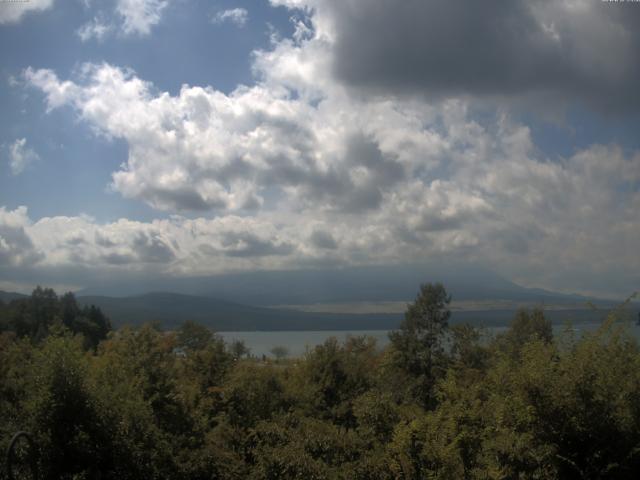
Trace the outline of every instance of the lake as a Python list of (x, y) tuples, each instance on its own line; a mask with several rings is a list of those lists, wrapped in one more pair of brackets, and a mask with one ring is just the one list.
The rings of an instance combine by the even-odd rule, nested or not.
[[(223, 337), (225, 341), (242, 340), (250, 350), (252, 355), (259, 356), (272, 356), (270, 350), (276, 346), (283, 346), (287, 348), (290, 356), (294, 357), (303, 355), (307, 348), (312, 348), (323, 343), (327, 338), (334, 337), (343, 342), (348, 336), (360, 336), (365, 335), (375, 338), (378, 346), (382, 348), (389, 343), (388, 334), (389, 330), (360, 330), (348, 331), (340, 330), (338, 331), (261, 331), (239, 332), (217, 332)], [(597, 329), (600, 323), (578, 323), (573, 326), (576, 336)], [(485, 332), (490, 336), (504, 331), (507, 327), (486, 327)], [(640, 327), (634, 324), (627, 324), (631, 332), (636, 339), (640, 340)], [(553, 325), (554, 335), (559, 336), (565, 329), (565, 325)]]

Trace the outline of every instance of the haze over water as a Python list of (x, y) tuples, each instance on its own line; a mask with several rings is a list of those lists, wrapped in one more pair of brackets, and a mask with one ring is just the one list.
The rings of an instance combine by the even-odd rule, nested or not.
[[(388, 330), (363, 330), (361, 331), (305, 331), (253, 332), (217, 332), (228, 342), (239, 340), (243, 341), (250, 350), (251, 354), (258, 357), (263, 356), (274, 357), (270, 350), (277, 346), (283, 346), (288, 349), (290, 357), (298, 357), (304, 355), (307, 350), (323, 343), (330, 337), (334, 337), (342, 342), (349, 336), (366, 336), (374, 338), (378, 347), (383, 348), (389, 343)], [(578, 338), (585, 333), (595, 331), (602, 324), (598, 323), (579, 323), (572, 326), (574, 335)], [(485, 327), (484, 332), (487, 339), (505, 331), (508, 327)], [(630, 334), (640, 341), (640, 326), (627, 321), (626, 325)], [(554, 337), (559, 338), (565, 331), (567, 326), (555, 324), (553, 328)]]

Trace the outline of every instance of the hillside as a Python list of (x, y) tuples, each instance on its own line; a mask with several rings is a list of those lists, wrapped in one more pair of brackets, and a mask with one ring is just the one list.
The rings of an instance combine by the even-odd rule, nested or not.
[[(304, 311), (293, 309), (260, 307), (202, 296), (163, 292), (153, 292), (140, 295), (121, 297), (93, 295), (83, 295), (76, 297), (80, 305), (96, 305), (110, 318), (114, 327), (125, 325), (138, 325), (148, 322), (158, 322), (163, 328), (174, 329), (186, 320), (195, 321), (218, 331), (345, 330), (384, 330), (397, 328), (403, 316), (403, 311), (379, 313), (329, 313), (321, 311)], [(509, 323), (516, 310), (515, 302), (512, 307), (508, 306), (490, 309), (484, 308), (458, 310), (453, 306), (451, 324), (470, 322), (482, 326), (503, 326)], [(575, 323), (597, 321), (603, 318), (606, 308), (595, 311), (576, 302), (560, 309), (549, 309), (544, 313), (552, 323), (557, 324), (571, 321)], [(6, 303), (16, 299), (27, 298), (23, 294), (0, 291), (0, 299)], [(634, 305), (631, 315), (634, 319), (638, 314)]]
[(363, 267), (352, 267), (339, 269), (247, 272), (203, 277), (170, 278), (164, 277), (137, 277), (116, 282), (108, 281), (87, 286), (79, 295), (95, 295), (122, 296), (141, 295), (151, 291), (171, 292), (209, 297), (247, 305), (263, 306), (347, 302), (412, 301), (419, 285), (426, 282), (442, 282), (455, 301), (502, 300), (532, 303), (566, 303), (587, 305), (588, 298), (578, 295), (570, 295), (539, 289), (525, 288), (489, 270), (481, 268), (418, 264), (419, 265)]
[(8, 292), (0, 290), (0, 301), (4, 302), (5, 303), (9, 303), (10, 301), (27, 297), (27, 295), (15, 292)]
[[(370, 314), (349, 314), (294, 311), (251, 306), (205, 297), (168, 293), (157, 292), (129, 297), (83, 296), (78, 297), (78, 302), (83, 305), (93, 304), (100, 307), (116, 326), (127, 324), (135, 325), (147, 322), (158, 322), (166, 328), (175, 328), (184, 321), (189, 320), (201, 323), (217, 331), (245, 331), (260, 330), (264, 331), (295, 330), (382, 330), (397, 328), (402, 317), (402, 313)], [(468, 322), (476, 325), (493, 326), (508, 325), (515, 312), (513, 308), (499, 310), (467, 311), (454, 311), (451, 320), (452, 324)], [(549, 310), (545, 315), (554, 323), (596, 321), (602, 319), (605, 311), (595, 311), (586, 308), (582, 309)]]
[(158, 322), (166, 328), (175, 328), (183, 322), (189, 320), (204, 324), (218, 331), (275, 330), (343, 330), (382, 329), (395, 328), (401, 317), (395, 314), (360, 315), (340, 314), (308, 313), (249, 306), (213, 298), (179, 294), (155, 292), (141, 295), (121, 298), (101, 296), (80, 296), (77, 301), (83, 305), (96, 305), (102, 309), (115, 326), (127, 324), (135, 325), (147, 322)]

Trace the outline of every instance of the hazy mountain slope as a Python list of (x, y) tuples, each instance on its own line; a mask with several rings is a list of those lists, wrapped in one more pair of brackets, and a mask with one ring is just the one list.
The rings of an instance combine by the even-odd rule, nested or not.
[(8, 292), (0, 290), (0, 299), (2, 302), (7, 303), (13, 300), (18, 299), (25, 298), (28, 296), (23, 294), (15, 292)]
[[(229, 301), (200, 296), (171, 293), (149, 293), (141, 295), (124, 297), (92, 296), (78, 296), (78, 302), (82, 305), (98, 305), (112, 321), (115, 328), (125, 324), (137, 325), (147, 322), (158, 322), (165, 328), (175, 328), (186, 320), (196, 321), (218, 331), (240, 331), (263, 330), (267, 331), (290, 330), (365, 330), (392, 329), (397, 327), (402, 318), (402, 314), (348, 314), (307, 312), (251, 306)], [(514, 308), (484, 311), (453, 311), (451, 323), (469, 322), (476, 325), (495, 326), (507, 325), (514, 316)], [(554, 323), (594, 321), (601, 319), (607, 310), (593, 312), (586, 307), (547, 311), (546, 314)], [(23, 294), (0, 291), (0, 298), (6, 303), (14, 299), (27, 298)], [(629, 317), (635, 319), (638, 315), (638, 306), (634, 305)]]
[(538, 289), (526, 289), (486, 269), (465, 267), (412, 265), (388, 267), (358, 267), (324, 270), (274, 271), (230, 274), (206, 277), (179, 278), (138, 278), (129, 282), (107, 283), (91, 286), (82, 291), (81, 295), (102, 295), (121, 296), (138, 295), (150, 291), (167, 291), (222, 299), (248, 305), (270, 305), (328, 303), (358, 301), (408, 301), (414, 298), (421, 283), (441, 281), (456, 301), (471, 300), (505, 300), (552, 303), (586, 303), (587, 299), (576, 295), (565, 295)]
[[(150, 293), (144, 295), (120, 298), (99, 296), (86, 296), (77, 298), (81, 304), (93, 304), (98, 306), (109, 316), (116, 327), (125, 324), (135, 325), (155, 321), (159, 322), (166, 328), (175, 328), (186, 320), (196, 321), (219, 331), (236, 331), (259, 330), (267, 331), (288, 330), (372, 330), (397, 328), (402, 318), (402, 314), (339, 314), (313, 313), (255, 307), (203, 297), (170, 293)], [(469, 322), (476, 325), (493, 326), (507, 325), (513, 317), (515, 310), (497, 310), (493, 311), (473, 311), (453, 312), (451, 323)], [(588, 309), (576, 309), (574, 310), (550, 311), (545, 314), (555, 323), (592, 321), (601, 320), (607, 311), (592, 311)]]
[(253, 330), (335, 330), (358, 329), (383, 329), (395, 327), (402, 316), (393, 314), (371, 315), (361, 315), (306, 313), (249, 306), (210, 298), (170, 293), (151, 293), (137, 296), (120, 298), (100, 296), (78, 296), (78, 302), (85, 305), (90, 304), (98, 306), (110, 317), (115, 326), (126, 324), (134, 325), (157, 320), (166, 328), (173, 328), (188, 320), (197, 321), (218, 331)]

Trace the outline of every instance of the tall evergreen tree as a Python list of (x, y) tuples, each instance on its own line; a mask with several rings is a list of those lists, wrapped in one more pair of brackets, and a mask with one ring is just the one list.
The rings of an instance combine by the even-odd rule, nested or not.
[(444, 368), (445, 356), (443, 341), (448, 328), (448, 321), (451, 314), (448, 307), (451, 299), (441, 283), (428, 283), (422, 285), (414, 303), (409, 305), (399, 329), (389, 334), (394, 350), (394, 364), (416, 379), (411, 392), (427, 407), (433, 406), (433, 388), (436, 379)]

